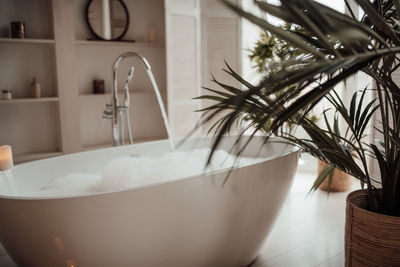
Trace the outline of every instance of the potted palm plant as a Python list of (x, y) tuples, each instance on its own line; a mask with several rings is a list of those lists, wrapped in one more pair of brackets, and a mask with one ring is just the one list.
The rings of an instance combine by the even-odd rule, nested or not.
[[(294, 57), (306, 56), (304, 51), (298, 48), (293, 46), (285, 40), (276, 35), (272, 35), (267, 31), (260, 33), (260, 38), (256, 43), (254, 48), (249, 50), (249, 57), (255, 65), (252, 67), (256, 68), (258, 73), (268, 72), (271, 65), (276, 64)], [(350, 175), (333, 167), (319, 160), (318, 163), (318, 174), (322, 174), (326, 177), (318, 188), (327, 191), (338, 191), (336, 192), (348, 191), (352, 185), (352, 179)], [(280, 27), (285, 30), (291, 29), (293, 32), (297, 32), (303, 34), (307, 34), (301, 27), (289, 23), (285, 23)], [(286, 129), (290, 130), (285, 132), (282, 131), (274, 133), (278, 135), (290, 133), (294, 125), (288, 124)], [(313, 122), (317, 122), (320, 117), (315, 114), (311, 114), (306, 117)], [(262, 130), (267, 134), (272, 131), (269, 126), (272, 125), (267, 122)], [(269, 122), (273, 122), (271, 118)], [(326, 122), (326, 116), (324, 116), (325, 120)]]
[[(264, 30), (286, 41), (294, 49), (302, 50), (300, 54), (289, 53), (282, 55), (284, 59), (278, 64), (270, 64), (259, 83), (254, 85), (248, 82), (228, 66), (226, 71), (243, 85), (241, 89), (216, 81), (222, 90), (212, 90), (212, 94), (200, 96), (217, 102), (203, 110), (202, 122), (208, 122), (221, 116), (215, 125), (216, 133), (213, 148), (217, 148), (221, 140), (231, 127), (244, 118), (247, 122), (239, 138), (245, 133), (253, 135), (268, 126), (269, 131), (263, 133), (266, 140), (277, 131), (282, 131), (281, 136), (285, 142), (296, 144), (308, 153), (332, 167), (340, 170), (358, 179), (364, 189), (350, 193), (347, 198), (346, 217), (345, 258), (346, 266), (400, 266), (400, 89), (394, 80), (394, 73), (400, 66), (400, 1), (386, 0), (355, 0), (365, 13), (359, 20), (352, 11), (349, 3), (345, 1), (351, 15), (345, 15), (311, 0), (281, 0), (279, 6), (262, 1), (254, 1), (261, 10), (297, 27), (282, 28), (272, 25), (266, 20), (243, 10), (227, 1), (224, 3), (240, 15), (259, 26)], [(344, 104), (334, 87), (360, 71), (365, 73), (373, 79), (374, 85), (354, 94), (349, 105)], [(335, 117), (346, 125), (346, 129), (341, 129), (336, 120), (330, 121), (325, 116), (325, 126), (319, 126), (307, 117), (314, 108), (323, 99), (330, 102)], [(375, 115), (376, 130), (382, 134), (382, 140), (365, 141), (369, 122)], [(379, 163), (380, 177), (372, 177), (369, 168), (371, 163), (370, 156)], [(287, 122), (302, 130), (307, 134), (301, 136), (294, 132), (285, 132), (284, 126)], [(316, 189), (328, 176), (329, 168), (325, 168), (316, 180), (312, 188)], [(366, 90), (373, 90), (375, 97), (370, 101), (365, 101)], [(236, 146), (243, 146), (243, 142), (237, 142)], [(238, 147), (236, 151), (241, 151), (243, 147)]]

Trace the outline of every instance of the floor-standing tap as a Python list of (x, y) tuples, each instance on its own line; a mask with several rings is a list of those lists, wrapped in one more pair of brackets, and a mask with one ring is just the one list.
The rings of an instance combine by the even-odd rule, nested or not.
[(149, 78), (151, 82), (159, 104), (164, 121), (167, 132), (170, 142), (171, 148), (174, 149), (171, 132), (166, 114), (165, 108), (163, 104), (161, 96), (153, 74), (151, 70), (151, 66), (145, 58), (139, 54), (134, 52), (126, 52), (118, 57), (115, 61), (113, 65), (113, 81), (111, 105), (111, 116), (108, 116), (110, 112), (104, 111), (103, 117), (111, 117), (112, 126), (113, 146), (124, 145), (124, 114), (126, 119), (127, 123), (129, 138), (132, 144), (132, 134), (130, 125), (129, 110), (129, 89), (128, 85), (132, 78), (133, 77), (134, 69), (135, 68), (131, 67), (125, 83), (124, 105), (120, 105), (118, 97), (118, 69), (121, 63), (125, 58), (132, 57), (137, 57), (140, 61), (144, 67)]

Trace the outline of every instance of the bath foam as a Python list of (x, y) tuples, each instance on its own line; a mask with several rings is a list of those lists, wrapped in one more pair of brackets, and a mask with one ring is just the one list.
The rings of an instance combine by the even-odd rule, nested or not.
[(241, 157), (237, 159), (223, 150), (216, 150), (213, 156), (212, 161), (209, 167), (205, 170), (205, 163), (210, 151), (209, 147), (190, 151), (180, 151), (168, 152), (159, 157), (137, 156), (131, 156), (115, 158), (107, 164), (101, 174), (92, 174), (76, 173), (61, 177), (55, 179), (41, 188), (41, 190), (28, 194), (34, 196), (65, 196), (86, 193), (94, 193), (115, 191), (143, 186), (150, 184), (180, 179), (201, 174), (212, 171), (216, 171), (233, 167), (238, 165), (255, 163), (261, 159), (255, 158)]
[(41, 190), (35, 192), (31, 195), (42, 196), (57, 196), (72, 195), (86, 192), (90, 192), (91, 188), (96, 184), (100, 183), (102, 179), (102, 175), (90, 174), (78, 173), (74, 173), (66, 176), (60, 177), (55, 179), (41, 188)]

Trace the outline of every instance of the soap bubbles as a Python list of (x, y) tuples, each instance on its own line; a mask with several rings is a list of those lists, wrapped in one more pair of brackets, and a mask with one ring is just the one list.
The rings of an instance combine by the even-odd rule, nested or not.
[(243, 157), (237, 158), (223, 150), (219, 150), (215, 151), (210, 165), (205, 169), (206, 161), (210, 153), (210, 148), (206, 148), (189, 151), (178, 151), (168, 152), (158, 157), (140, 156), (129, 156), (116, 158), (110, 161), (104, 168), (100, 174), (93, 174), (75, 173), (54, 179), (49, 183), (45, 185), (38, 191), (31, 193), (35, 196), (64, 196), (91, 193), (108, 192), (134, 188), (164, 182), (181, 179), (188, 177), (200, 175), (212, 171), (216, 171), (230, 168), (234, 166), (254, 163), (257, 159)]

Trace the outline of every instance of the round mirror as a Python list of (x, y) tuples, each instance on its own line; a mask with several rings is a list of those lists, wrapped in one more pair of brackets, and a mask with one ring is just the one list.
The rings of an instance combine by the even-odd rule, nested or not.
[(105, 40), (118, 40), (122, 38), (125, 34), (128, 28), (129, 24), (129, 16), (128, 11), (126, 6), (122, 0), (89, 0), (86, 10), (86, 19), (89, 27), (91, 31), (98, 39)]

